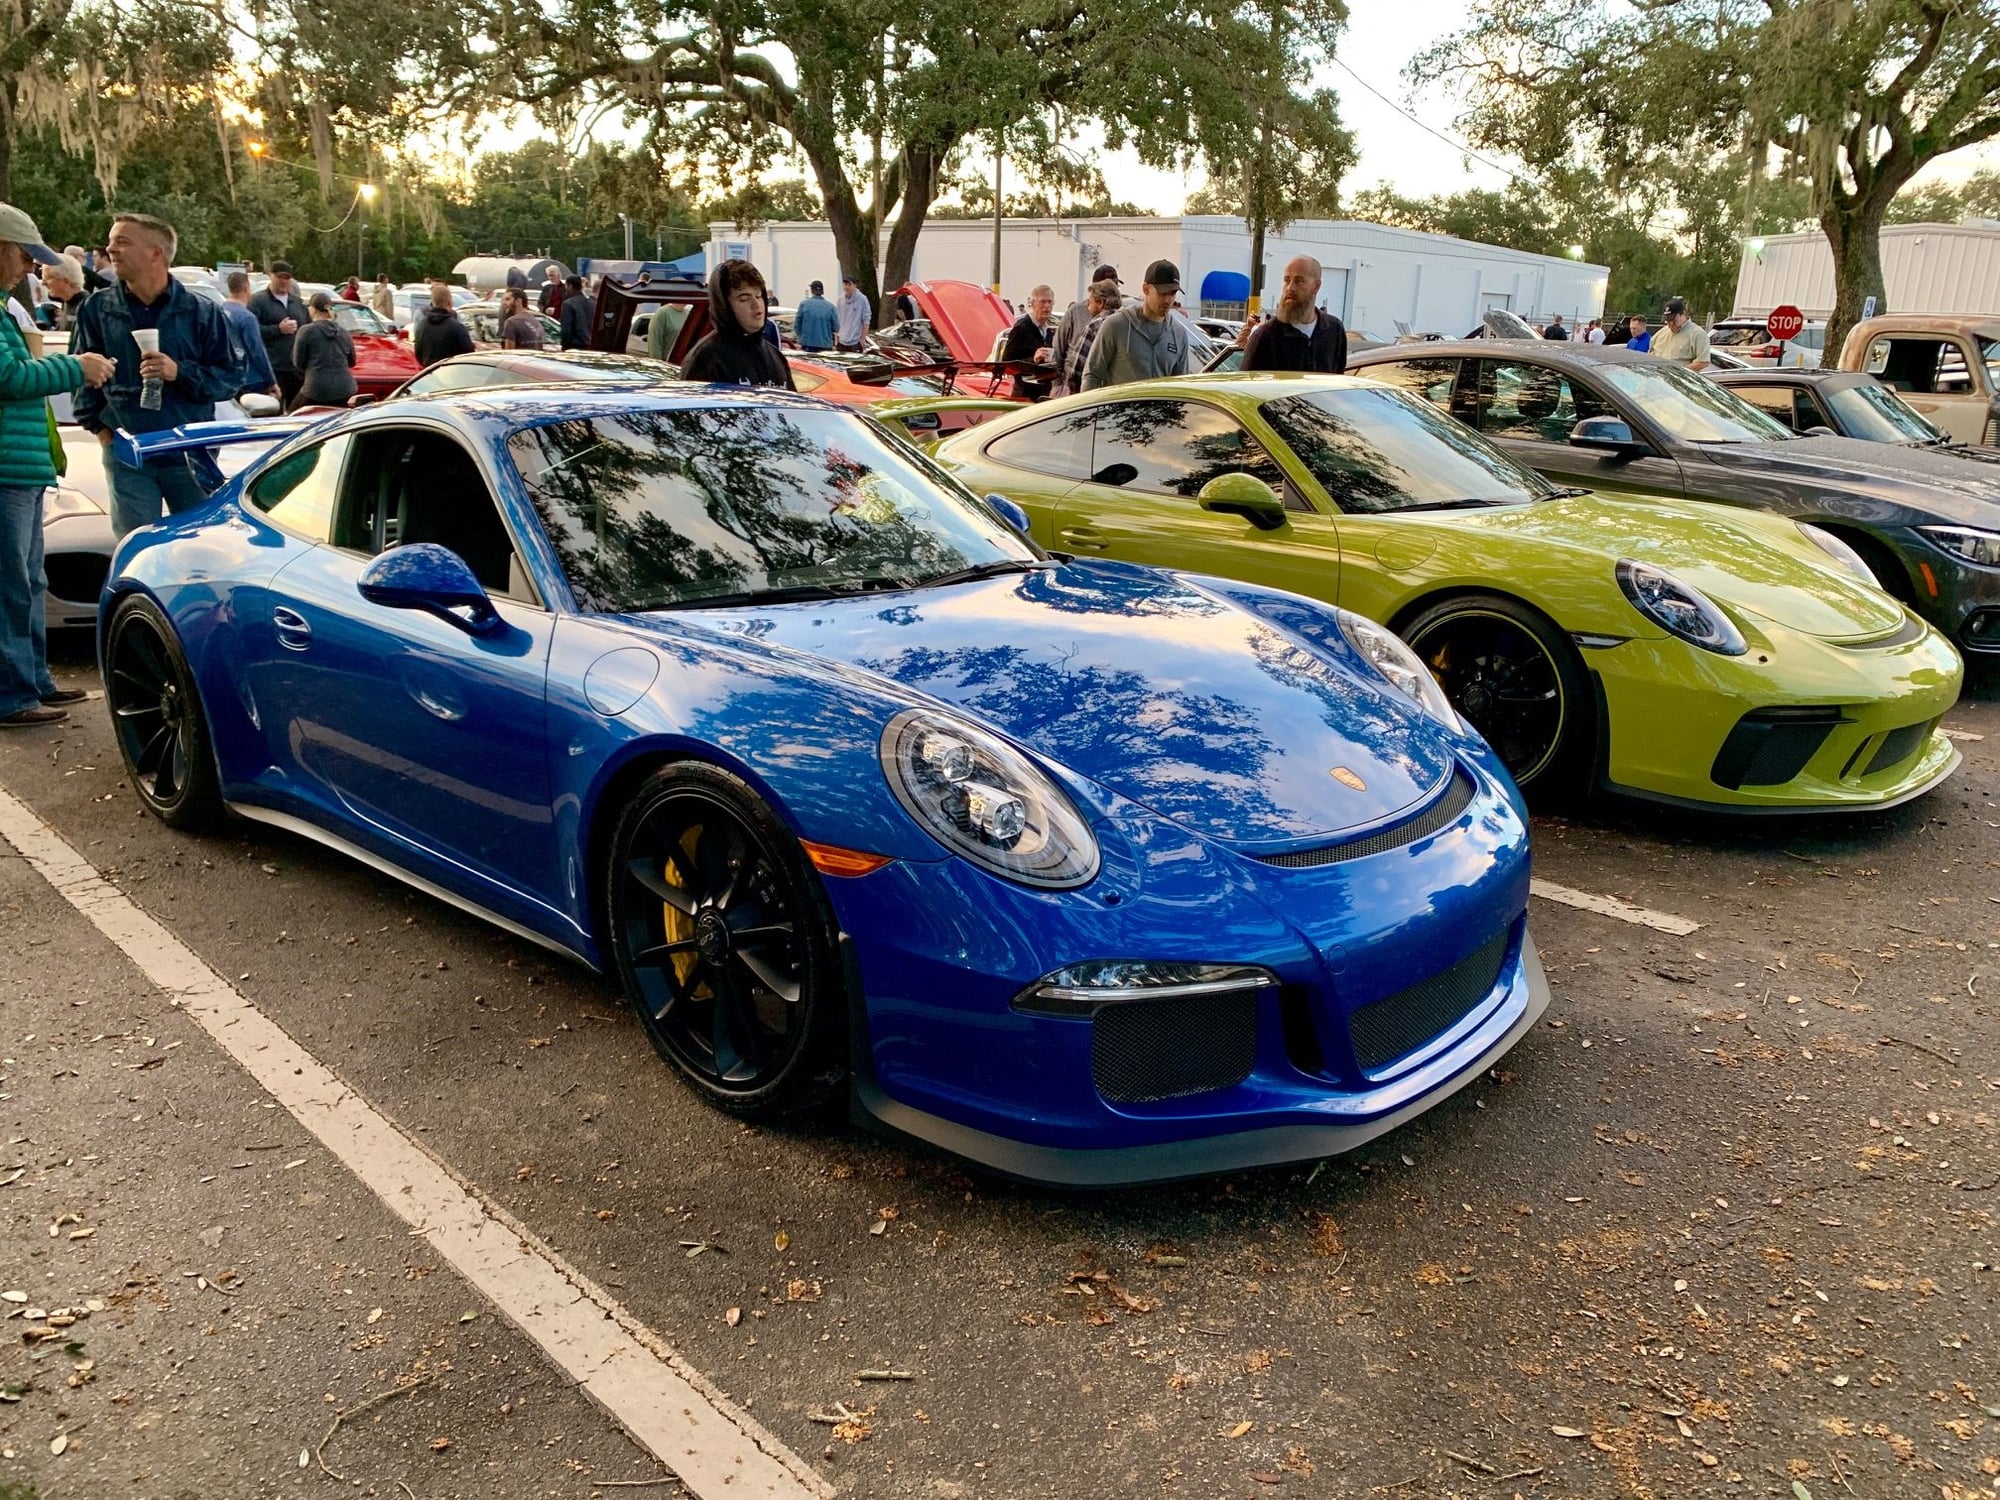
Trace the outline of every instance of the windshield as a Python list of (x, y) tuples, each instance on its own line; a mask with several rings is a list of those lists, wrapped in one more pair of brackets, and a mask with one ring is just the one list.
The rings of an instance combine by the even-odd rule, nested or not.
[(373, 310), (363, 305), (336, 300), (333, 304), (334, 316), (339, 325), (351, 334), (384, 334), (388, 332), (388, 327)]
[(1980, 337), (1977, 341), (1980, 357), (1986, 368), (1989, 389), (2000, 390), (2000, 340)]
[(1823, 389), (1820, 394), (1838, 418), (1843, 429), (1849, 436), (1877, 442), (1940, 442), (1946, 436), (1893, 391), (1879, 384), (1870, 382), (1846, 387)]
[(624, 613), (741, 600), (743, 596), (792, 591), (836, 593), (913, 585), (970, 567), (1035, 563), (1037, 554), (955, 484), (859, 417), (832, 411), (770, 407), (701, 407), (552, 422), (518, 431), (509, 449), (582, 609)]
[(1520, 503), (1550, 495), (1550, 486), (1465, 425), (1422, 400), (1401, 391), (1361, 388), (1318, 391), (1265, 402), (1260, 410), (1265, 419), (1344, 512), (1381, 513), (1472, 503), (1495, 504)]
[(1787, 427), (1742, 400), (1739, 396), (1679, 365), (1661, 359), (1599, 364), (1593, 372), (1676, 441), (1691, 443), (1737, 443), (1787, 440), (1794, 436)]

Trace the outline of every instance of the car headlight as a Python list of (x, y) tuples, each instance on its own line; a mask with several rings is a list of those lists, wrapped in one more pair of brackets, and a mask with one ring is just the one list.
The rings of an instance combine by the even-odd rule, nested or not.
[(945, 847), (1003, 878), (1040, 888), (1067, 889), (1085, 885), (1099, 872), (1099, 849), (1090, 828), (1061, 790), (1014, 747), (972, 724), (925, 710), (907, 710), (889, 721), (881, 739), (880, 758), (890, 786), (906, 810)]
[(1879, 589), (1881, 585), (1868, 565), (1856, 550), (1833, 533), (1807, 522), (1797, 522), (1797, 528), (1806, 538), (1866, 584)]
[(1060, 1015), (1092, 1014), (1101, 1006), (1122, 1001), (1204, 998), (1275, 986), (1279, 980), (1267, 970), (1252, 965), (1175, 961), (1097, 960), (1067, 966), (1026, 987), (1012, 1002), (1017, 1009)]
[(1917, 528), (1926, 539), (1952, 555), (1981, 566), (2000, 567), (2000, 533), (1977, 528), (1939, 525)]
[(1459, 729), (1463, 726), (1440, 684), (1415, 652), (1389, 629), (1344, 610), (1338, 615), (1341, 630), (1350, 646), (1386, 680), (1450, 728)]
[(105, 513), (103, 507), (88, 495), (65, 486), (56, 486), (51, 489), (45, 499), (44, 510), (45, 521), (64, 517)]
[(1616, 579), (1629, 601), (1641, 613), (1683, 641), (1718, 654), (1734, 656), (1746, 653), (1748, 644), (1736, 626), (1722, 610), (1698, 590), (1656, 566), (1623, 559), (1616, 566)]

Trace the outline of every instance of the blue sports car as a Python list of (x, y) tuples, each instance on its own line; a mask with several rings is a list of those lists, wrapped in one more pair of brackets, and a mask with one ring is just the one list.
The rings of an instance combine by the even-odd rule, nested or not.
[[(127, 539), (101, 602), (99, 643), (110, 707), (132, 782), (152, 811), (179, 828), (234, 812), (311, 837), (618, 978), (659, 1052), (709, 1101), (749, 1115), (825, 1099), (1010, 1175), (1072, 1185), (1156, 1180), (1324, 1155), (1388, 1130), (1473, 1078), (1531, 1027), (1548, 994), (1525, 924), (1529, 869), (1525, 816), (1508, 775), (1399, 640), (1353, 614), (1254, 586), (1041, 554), (1008, 501), (979, 498), (862, 415), (799, 396), (674, 386), (639, 389), (502, 389), (386, 403), (298, 426), (200, 508)], [(126, 456), (270, 436), (263, 426), (121, 439)]]

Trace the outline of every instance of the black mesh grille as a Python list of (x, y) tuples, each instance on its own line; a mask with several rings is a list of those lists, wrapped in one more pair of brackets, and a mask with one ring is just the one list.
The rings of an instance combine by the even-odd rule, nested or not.
[(1248, 1076), (1255, 1060), (1257, 991), (1248, 989), (1228, 994), (1118, 1003), (1103, 1007), (1093, 1019), (1092, 1051), (1094, 1080), (1102, 1097), (1113, 1102), (1151, 1102), (1232, 1087)]
[(1475, 790), (1471, 776), (1461, 768), (1456, 771), (1444, 793), (1428, 807), (1413, 818), (1391, 828), (1357, 840), (1312, 850), (1257, 857), (1259, 861), (1274, 866), (1294, 868), (1316, 866), (1362, 858), (1407, 845), (1436, 832), (1457, 820), (1471, 801)]
[(1898, 729), (1887, 734), (1863, 774), (1867, 775), (1893, 767), (1915, 754), (1928, 737), (1932, 727), (1932, 720)]
[(44, 559), (49, 592), (64, 601), (95, 606), (101, 592), (108, 571), (109, 559), (103, 555), (85, 552), (51, 554)]
[(1348, 1022), (1356, 1060), (1364, 1071), (1373, 1071), (1422, 1046), (1463, 1017), (1492, 991), (1509, 946), (1512, 932), (1504, 930), (1486, 944), (1452, 966), (1404, 990), (1356, 1010)]
[(1797, 778), (1843, 718), (1837, 707), (1790, 707), (1754, 710), (1742, 716), (1720, 748), (1710, 771), (1716, 784), (1732, 790), (1748, 785), (1779, 785)]

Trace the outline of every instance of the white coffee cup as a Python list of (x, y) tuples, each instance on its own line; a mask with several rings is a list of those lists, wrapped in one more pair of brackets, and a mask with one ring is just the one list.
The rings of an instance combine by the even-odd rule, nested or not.
[(159, 331), (155, 329), (134, 329), (132, 336), (142, 355), (152, 355), (159, 353)]

